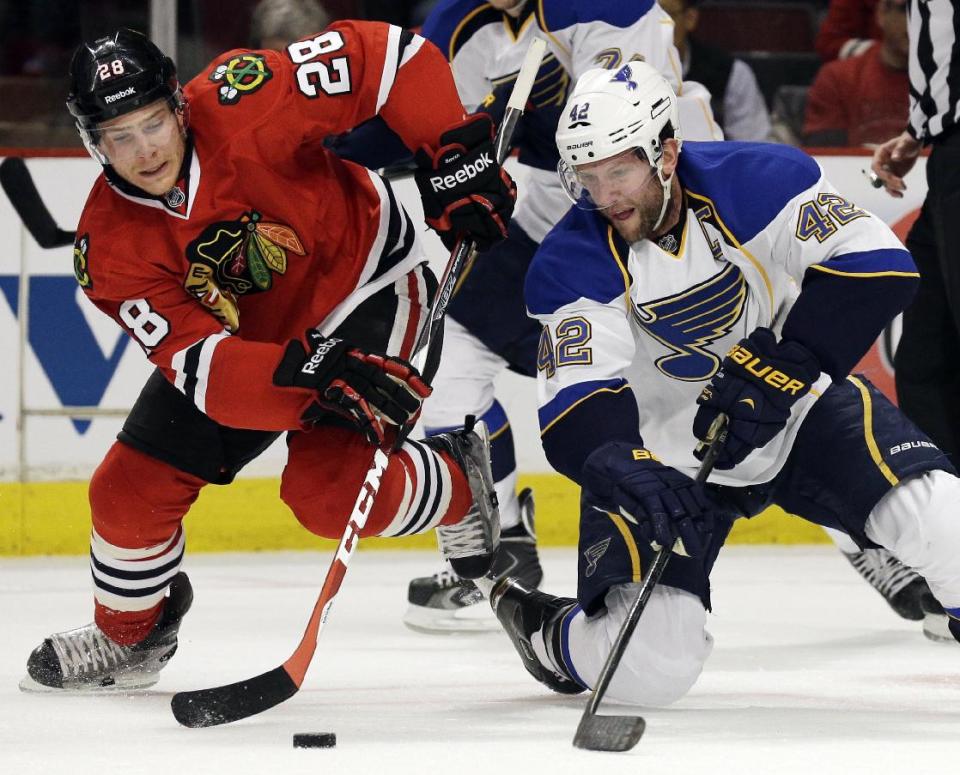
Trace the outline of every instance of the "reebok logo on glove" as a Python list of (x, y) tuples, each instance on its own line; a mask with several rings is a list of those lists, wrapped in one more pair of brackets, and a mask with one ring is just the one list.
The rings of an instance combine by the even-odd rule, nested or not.
[(475, 163), (468, 163), (454, 174), (430, 177), (430, 184), (434, 192), (445, 191), (476, 177), (495, 163), (488, 152), (480, 153)]
[[(727, 357), (744, 368), (745, 371), (780, 391), (796, 395), (807, 387), (806, 383), (793, 378), (768, 364), (764, 364), (760, 357), (755, 355), (743, 345), (738, 343), (727, 353)], [(702, 396), (702, 400), (709, 400), (710, 395)]]
[(313, 352), (310, 358), (304, 362), (300, 370), (302, 374), (306, 374), (315, 375), (321, 366), (326, 355), (338, 345), (343, 340), (336, 338), (322, 339)]

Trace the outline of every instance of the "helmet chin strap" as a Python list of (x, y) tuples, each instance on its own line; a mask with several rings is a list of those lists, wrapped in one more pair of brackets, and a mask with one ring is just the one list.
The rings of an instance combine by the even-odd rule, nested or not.
[(672, 176), (664, 180), (662, 167), (657, 166), (657, 176), (662, 188), (663, 197), (661, 209), (658, 217), (651, 229), (651, 233), (655, 233), (662, 223), (667, 212), (670, 199), (670, 189), (672, 180)]

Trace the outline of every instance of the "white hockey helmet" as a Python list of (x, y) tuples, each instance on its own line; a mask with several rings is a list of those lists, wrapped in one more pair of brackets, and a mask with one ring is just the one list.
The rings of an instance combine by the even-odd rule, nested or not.
[(654, 168), (665, 193), (664, 212), (666, 208), (670, 182), (664, 179), (662, 170), (663, 154), (662, 137), (671, 136), (682, 145), (677, 97), (668, 81), (654, 67), (636, 59), (615, 70), (595, 68), (587, 71), (578, 79), (559, 122), (556, 139), (561, 158), (558, 170), (565, 189), (576, 205), (595, 210), (577, 179), (576, 166), (610, 158), (632, 148), (638, 149)]

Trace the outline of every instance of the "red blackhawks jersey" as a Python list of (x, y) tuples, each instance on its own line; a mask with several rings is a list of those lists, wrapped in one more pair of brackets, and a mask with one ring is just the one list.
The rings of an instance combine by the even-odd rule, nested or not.
[(153, 197), (113, 176), (101, 176), (92, 188), (78, 227), (74, 261), (77, 279), (89, 298), (133, 337), (170, 381), (216, 422), (234, 427), (270, 430), (299, 429), (301, 415), (314, 398), (310, 391), (273, 385), (272, 376), (288, 341), (315, 326), (328, 335), (365, 297), (406, 274), (423, 259), (413, 225), (383, 180), (365, 168), (343, 161), (323, 148), (322, 140), (380, 114), (410, 148), (435, 144), (441, 132), (464, 115), (446, 60), (432, 44), (397, 27), (378, 23), (342, 22), (281, 52), (236, 50), (222, 55), (183, 89), (191, 110), (188, 146), (180, 182), (162, 197)]

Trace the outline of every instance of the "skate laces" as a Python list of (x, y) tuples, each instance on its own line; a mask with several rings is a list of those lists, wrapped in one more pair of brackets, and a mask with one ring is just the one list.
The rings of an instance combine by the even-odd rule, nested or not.
[(106, 670), (120, 666), (127, 657), (128, 649), (113, 642), (93, 623), (85, 627), (65, 633), (52, 635), (51, 641), (64, 673), (69, 672), (70, 677), (76, 678), (95, 673), (99, 666)]
[[(489, 550), (487, 535), (478, 508), (474, 507), (456, 524), (437, 527), (436, 531), (442, 555), (447, 560), (478, 555)], [(441, 575), (450, 571), (442, 571), (436, 575)]]
[(891, 553), (884, 549), (869, 549), (847, 556), (851, 563), (860, 574), (864, 578), (886, 598), (892, 597), (914, 581), (920, 578), (913, 570), (899, 562)]
[(460, 577), (453, 571), (449, 569), (444, 569), (432, 575), (436, 586), (440, 589), (446, 589), (461, 586), (467, 581)]

